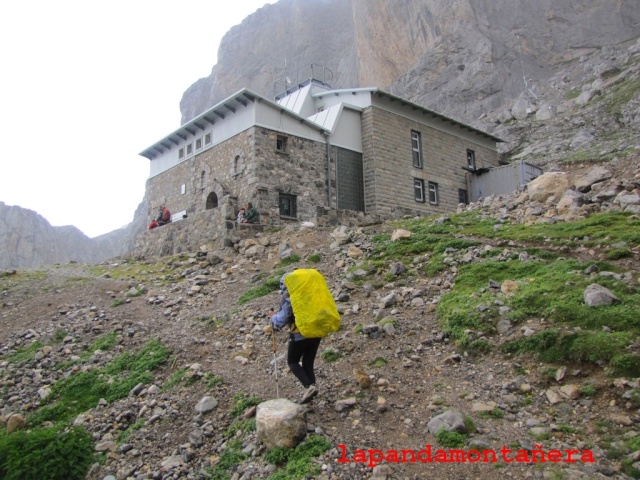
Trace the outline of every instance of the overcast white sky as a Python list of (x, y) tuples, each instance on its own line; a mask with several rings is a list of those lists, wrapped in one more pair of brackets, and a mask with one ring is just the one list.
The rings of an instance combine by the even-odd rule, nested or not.
[(138, 153), (180, 126), (179, 102), (185, 90), (200, 78), (208, 76), (215, 63), (220, 40), (227, 31), (262, 6), (277, 0), (90, 0), (17, 0), (0, 2), (0, 128), (2, 143), (0, 158), (0, 201), (36, 211), (55, 226), (74, 225), (92, 238), (128, 224), (142, 199), (150, 162)]

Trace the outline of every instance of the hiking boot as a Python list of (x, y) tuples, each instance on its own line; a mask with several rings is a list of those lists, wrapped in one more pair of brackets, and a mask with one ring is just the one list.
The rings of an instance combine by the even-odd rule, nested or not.
[(315, 385), (311, 385), (306, 389), (300, 402), (300, 404), (305, 404), (311, 401), (318, 393), (318, 391)]

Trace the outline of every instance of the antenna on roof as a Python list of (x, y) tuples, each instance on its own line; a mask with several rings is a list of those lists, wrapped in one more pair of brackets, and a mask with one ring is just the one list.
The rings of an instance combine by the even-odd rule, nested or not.
[(518, 40), (519, 52), (519, 57), (521, 65), (522, 74), (525, 88), (525, 92), (527, 96), (527, 105), (528, 103), (527, 113), (531, 113), (531, 95), (538, 101), (538, 96), (529, 88), (528, 84), (528, 80), (525, 73), (523, 60), (522, 57), (522, 47), (520, 37), (516, 32), (516, 36)]

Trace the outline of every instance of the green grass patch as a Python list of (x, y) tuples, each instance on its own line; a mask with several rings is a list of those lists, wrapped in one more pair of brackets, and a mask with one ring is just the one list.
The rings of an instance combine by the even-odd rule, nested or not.
[(49, 480), (79, 480), (84, 479), (91, 464), (95, 461), (93, 441), (90, 434), (80, 427), (72, 427), (68, 428), (58, 425), (51, 428), (15, 432), (8, 434), (5, 429), (0, 430), (0, 477), (4, 480), (24, 480), (28, 479)]
[(500, 349), (505, 353), (515, 353), (532, 352), (542, 361), (556, 363), (567, 361), (573, 361), (579, 363), (588, 363), (605, 362), (609, 364), (614, 374), (620, 375), (629, 374), (636, 376), (640, 375), (640, 356), (626, 353), (626, 348), (637, 336), (631, 332), (622, 332), (608, 333), (596, 331), (561, 332), (554, 329), (549, 329), (535, 334), (529, 337), (507, 342)]
[(487, 340), (482, 338), (478, 339), (472, 341), (468, 343), (467, 348), (466, 346), (468, 352), (476, 354), (486, 354), (490, 352), (493, 348), (492, 344)]
[(232, 418), (240, 416), (244, 411), (253, 406), (255, 406), (261, 403), (261, 401), (258, 397), (254, 396), (248, 396), (243, 392), (239, 392), (233, 396), (233, 406), (229, 413)]
[(85, 352), (84, 352), (79, 356), (84, 360), (86, 360), (98, 350), (104, 352), (110, 351), (117, 343), (117, 336), (115, 332), (112, 332), (99, 338), (92, 343)]
[(464, 434), (454, 431), (448, 431), (442, 428), (435, 434), (436, 439), (441, 446), (448, 448), (462, 448), (466, 443), (468, 436)]
[(300, 261), (300, 256), (294, 253), (288, 257), (280, 261), (279, 265), (284, 267), (298, 262)]
[(184, 367), (179, 369), (172, 374), (167, 380), (162, 387), (161, 391), (167, 391), (171, 389), (180, 383), (183, 379), (189, 368)]
[[(502, 297), (504, 304), (510, 307), (509, 318), (516, 323), (527, 319), (544, 317), (551, 323), (565, 323), (575, 327), (590, 329), (601, 329), (604, 325), (616, 330), (636, 330), (640, 328), (640, 318), (635, 313), (640, 301), (640, 291), (635, 287), (621, 284), (610, 278), (599, 277), (597, 282), (615, 293), (622, 300), (619, 304), (598, 308), (589, 307), (584, 304), (583, 291), (593, 280), (582, 273), (590, 264), (564, 259), (560, 259), (549, 263), (541, 261), (521, 262), (517, 260), (498, 261), (492, 260), (460, 266), (454, 289), (443, 297), (438, 306), (437, 313), (442, 322), (444, 331), (459, 341), (466, 342), (465, 329), (478, 330), (489, 332), (493, 330), (493, 325), (499, 318), (498, 308), (493, 304), (497, 296), (487, 290), (489, 279), (501, 283), (505, 280), (512, 280), (519, 283), (519, 287), (512, 297)], [(615, 267), (606, 263), (595, 262), (599, 270), (615, 271)], [(482, 305), (489, 306), (488, 310), (478, 308)]]
[(515, 224), (503, 224), (503, 228), (496, 232), (495, 237), (522, 242), (543, 242), (554, 245), (583, 246), (594, 246), (601, 243), (612, 244), (625, 241), (630, 245), (640, 245), (640, 220), (630, 220), (631, 214), (622, 212), (594, 213), (587, 218), (571, 222), (560, 222), (553, 224), (537, 224), (533, 225)]
[(317, 254), (312, 254), (307, 257), (307, 263), (314, 264), (320, 263), (322, 259), (321, 255), (316, 253)]
[(497, 407), (493, 409), (494, 410), (484, 412), (480, 412), (478, 413), (478, 417), (487, 419), (488, 418), (500, 419), (504, 418), (504, 411), (498, 407)]
[(391, 317), (385, 317), (376, 322), (381, 328), (382, 326), (389, 324), (396, 326), (397, 324), (395, 318)]
[(209, 372), (207, 372), (204, 376), (204, 382), (208, 389), (211, 389), (223, 383), (224, 381), (222, 377), (213, 374)]
[(368, 362), (367, 365), (373, 367), (380, 368), (387, 364), (388, 360), (383, 357), (379, 356), (374, 359)]
[(15, 364), (19, 364), (30, 361), (33, 361), (38, 350), (43, 346), (40, 341), (36, 341), (29, 345), (30, 346), (20, 348), (16, 353), (10, 354), (4, 357), (4, 360), (10, 363)]
[(124, 304), (125, 302), (124, 300), (120, 299), (113, 299), (115, 300), (111, 303), (111, 307), (117, 307)]
[(256, 421), (254, 417), (250, 419), (242, 420), (238, 419), (233, 422), (226, 430), (225, 435), (228, 438), (234, 437), (238, 431), (245, 433), (252, 432), (256, 430)]
[(283, 467), (270, 476), (268, 480), (287, 480), (314, 477), (321, 473), (320, 467), (312, 463), (313, 458), (320, 456), (325, 452), (331, 449), (332, 444), (319, 435), (309, 436), (307, 440), (294, 448), (288, 449), (276, 447), (266, 452), (264, 458), (268, 463), (278, 465), (283, 465)]
[(126, 295), (128, 297), (138, 297), (144, 294), (143, 293), (140, 289), (134, 288), (127, 292)]
[(630, 258), (634, 257), (634, 253), (627, 248), (618, 248), (609, 250), (606, 254), (606, 258), (609, 260), (616, 260), (624, 258)]
[(211, 467), (205, 468), (205, 480), (229, 480), (231, 477), (231, 473), (247, 456), (242, 453), (242, 439), (237, 438), (227, 442), (227, 447), (221, 454), (218, 463)]
[(342, 358), (342, 353), (331, 347), (330, 347), (326, 349), (321, 353), (321, 357), (324, 361), (329, 362), (334, 362)]
[(128, 281), (135, 280), (142, 284), (151, 281), (166, 285), (172, 281), (172, 274), (174, 270), (182, 266), (184, 261), (188, 259), (188, 255), (178, 255), (160, 259), (156, 262), (140, 262), (129, 259), (119, 262), (117, 266), (107, 265), (109, 266), (101, 265), (92, 267), (88, 270), (95, 276), (102, 276), (106, 274), (111, 278), (118, 280), (123, 280)]
[(263, 283), (240, 295), (238, 299), (238, 304), (242, 305), (256, 298), (259, 298), (265, 296), (274, 291), (280, 290), (280, 279), (284, 273), (284, 271), (277, 271), (266, 279)]
[(580, 388), (580, 392), (581, 396), (584, 396), (589, 397), (594, 396), (597, 392), (597, 386), (591, 383), (587, 383)]
[(476, 241), (459, 238), (452, 238), (448, 235), (458, 232), (462, 225), (472, 226), (468, 219), (478, 220), (479, 216), (474, 211), (471, 215), (465, 214), (453, 216), (454, 221), (436, 225), (432, 224), (434, 217), (426, 218), (398, 223), (398, 227), (412, 232), (411, 237), (391, 242), (391, 235), (381, 234), (371, 237), (374, 244), (371, 254), (373, 259), (382, 257), (392, 259), (397, 259), (407, 256), (413, 256), (426, 253), (442, 253), (448, 248), (453, 248), (459, 250), (465, 249), (477, 245)]
[(51, 394), (45, 400), (46, 404), (42, 406), (35, 412), (28, 416), (27, 421), (30, 426), (37, 426), (46, 421), (59, 422), (66, 421), (96, 406), (99, 400), (103, 398), (109, 402), (125, 397), (138, 383), (150, 383), (153, 379), (151, 372), (166, 362), (169, 357), (171, 351), (157, 340), (153, 339), (148, 342), (138, 353), (125, 352), (101, 368), (88, 371), (77, 372), (56, 382), (52, 387)]
[(637, 94), (640, 89), (640, 80), (626, 79), (613, 87), (610, 94), (601, 100), (604, 102), (605, 108), (610, 115), (618, 117), (621, 113), (623, 107), (629, 104)]

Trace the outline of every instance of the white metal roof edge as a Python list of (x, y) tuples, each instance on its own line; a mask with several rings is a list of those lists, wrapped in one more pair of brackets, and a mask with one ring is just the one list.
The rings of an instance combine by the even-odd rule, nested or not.
[[(145, 154), (151, 151), (157, 146), (168, 140), (173, 136), (184, 131), (189, 127), (193, 126), (197, 122), (204, 119), (210, 114), (223, 107), (232, 100), (238, 101), (237, 98), (243, 96), (248, 100), (253, 102), (257, 99), (259, 103), (264, 103), (291, 116), (313, 128), (329, 133), (326, 129), (317, 124), (312, 122), (279, 104), (272, 101), (248, 89), (244, 88), (229, 96), (199, 115), (181, 126), (172, 132), (143, 150), (138, 155), (148, 158)], [(230, 113), (235, 114), (235, 112)]]

